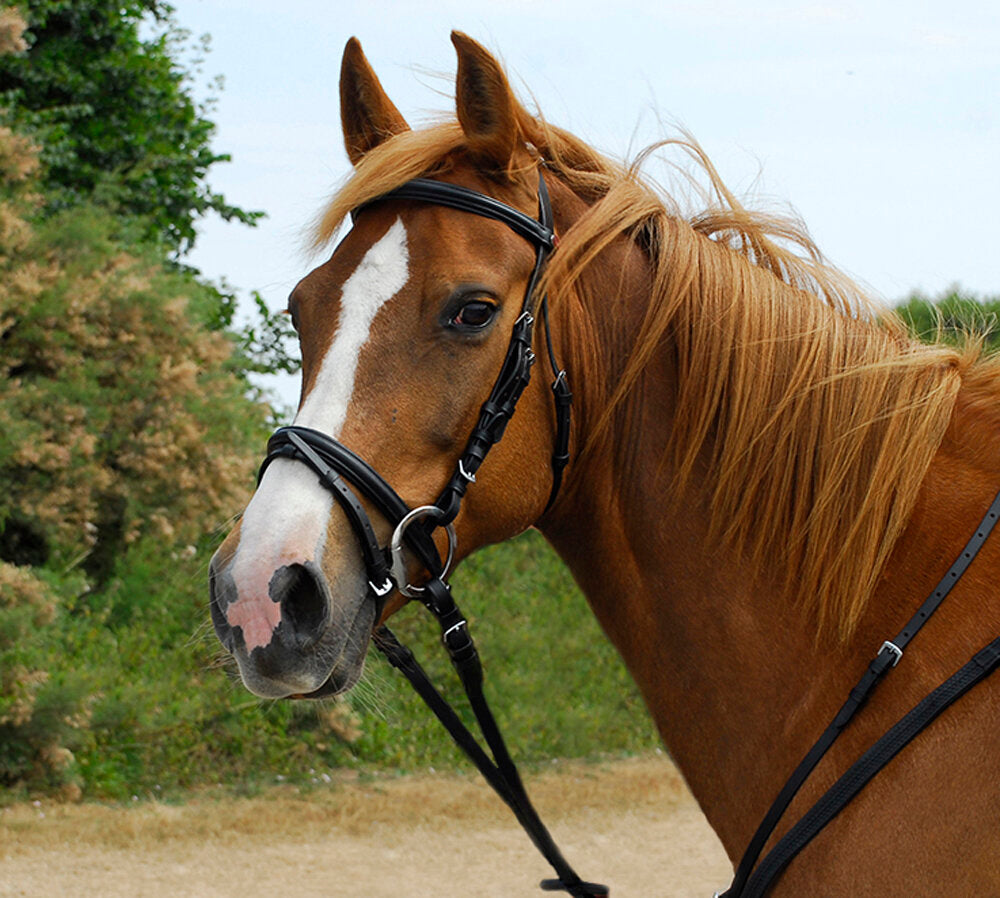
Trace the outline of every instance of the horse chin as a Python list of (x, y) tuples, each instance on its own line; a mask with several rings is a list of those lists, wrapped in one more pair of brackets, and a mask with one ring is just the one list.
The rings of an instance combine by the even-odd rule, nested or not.
[(364, 656), (362, 655), (359, 662), (355, 664), (349, 669), (345, 670), (339, 663), (331, 673), (326, 682), (317, 689), (307, 693), (290, 695), (289, 698), (297, 700), (306, 700), (327, 698), (345, 693), (351, 689), (359, 680), (364, 668)]

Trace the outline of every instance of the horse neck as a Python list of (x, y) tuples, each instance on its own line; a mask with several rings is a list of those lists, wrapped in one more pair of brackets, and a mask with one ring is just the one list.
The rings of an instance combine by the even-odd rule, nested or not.
[[(567, 482), (564, 497), (540, 528), (572, 571), (607, 636), (617, 648), (637, 684), (664, 743), (732, 857), (748, 837), (758, 808), (781, 786), (765, 775), (748, 790), (754, 772), (735, 762), (734, 745), (749, 758), (773, 755), (772, 741), (781, 742), (784, 734), (769, 732), (756, 708), (791, 709), (797, 698), (790, 687), (801, 672), (801, 652), (814, 636), (803, 621), (748, 587), (749, 573), (738, 561), (706, 549), (709, 528), (704, 491), (693, 481), (679, 504), (666, 510), (658, 471), (663, 449), (664, 422), (669, 420), (669, 395), (656, 396), (658, 378), (646, 377), (643, 385), (647, 393), (640, 419), (633, 422), (628, 446), (592, 451)], [(578, 375), (573, 379), (574, 403), (582, 419), (587, 407), (586, 388)], [(777, 763), (778, 769), (790, 769), (791, 758)]]
[[(648, 300), (650, 275), (635, 247), (619, 245), (608, 253), (605, 269), (587, 276), (555, 311), (553, 333), (563, 334), (561, 351), (573, 379), (576, 459), (560, 501), (540, 527), (572, 570), (601, 625), (622, 656), (641, 691), (665, 743), (731, 857), (736, 858), (788, 774), (829, 721), (881, 643), (895, 633), (941, 574), (940, 518), (933, 517), (933, 504), (959, 480), (969, 501), (953, 509), (954, 538), (944, 554), (957, 553), (979, 516), (975, 501), (986, 492), (984, 509), (1000, 481), (997, 462), (988, 473), (967, 461), (968, 434), (954, 423), (927, 476), (927, 487), (886, 569), (890, 585), (881, 587), (849, 640), (819, 643), (815, 617), (781, 595), (780, 576), (752, 569), (737, 552), (712, 546), (708, 463), (698, 466), (681, 495), (665, 501), (671, 471), (663, 467), (675, 399), (671, 352), (662, 352), (651, 361), (638, 385), (642, 400), (624, 406), (615, 427), (627, 439), (599, 440), (580, 453), (631, 347)], [(859, 726), (831, 755), (854, 751), (881, 725), (876, 721)], [(593, 345), (602, 346), (601, 371), (593, 371)], [(907, 589), (894, 589), (892, 576), (903, 568)], [(916, 668), (915, 680), (933, 680), (938, 672)], [(990, 425), (965, 422), (982, 439)], [(996, 448), (995, 424), (988, 440)]]

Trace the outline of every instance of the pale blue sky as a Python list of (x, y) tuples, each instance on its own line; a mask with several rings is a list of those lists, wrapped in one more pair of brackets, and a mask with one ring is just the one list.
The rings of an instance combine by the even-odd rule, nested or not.
[[(280, 6), (261, 0), (174, 0), (179, 23), (196, 34), (211, 32), (213, 47), (204, 72), (224, 75), (226, 84), (213, 119), (218, 123), (216, 149), (233, 154), (233, 163), (216, 167), (210, 181), (233, 203), (270, 214), (256, 230), (207, 221), (191, 262), (213, 277), (223, 276), (243, 291), (259, 289), (273, 308), (280, 308), (293, 284), (318, 261), (302, 252), (303, 230), (348, 169), (339, 129), (337, 85), (341, 53), (348, 36), (357, 35), (394, 102), (413, 124), (429, 113), (452, 109), (450, 79), (456, 63), (448, 32), (459, 27), (502, 56), (523, 99), (534, 98), (547, 117), (616, 157), (628, 156), (681, 122), (699, 139), (729, 184), (739, 192), (753, 189), (765, 206), (784, 201), (796, 207), (825, 255), (892, 301), (916, 289), (934, 294), (955, 283), (982, 294), (1000, 295), (1000, 6), (994, 2), (789, 3), (776, 0), (662, 3), (517, 0), (418, 2), (288, 0)], [(281, 393), (292, 402), (294, 389), (288, 384)]]

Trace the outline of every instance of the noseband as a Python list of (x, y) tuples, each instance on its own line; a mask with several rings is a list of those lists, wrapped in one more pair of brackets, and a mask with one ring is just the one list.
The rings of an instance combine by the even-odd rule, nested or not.
[[(557, 244), (548, 189), (540, 171), (538, 191), (539, 216), (537, 220), (493, 198), (459, 185), (417, 178), (365, 205), (394, 199), (440, 205), (501, 222), (534, 245), (536, 257), (501, 369), (449, 480), (434, 503), (411, 510), (384, 478), (359, 456), (325, 433), (295, 425), (279, 428), (268, 441), (267, 454), (259, 470), (258, 483), (273, 460), (286, 457), (309, 465), (344, 511), (361, 548), (377, 622), (392, 589), (419, 599), (438, 620), (443, 642), (458, 673), (491, 754), (487, 754), (431, 682), (409, 650), (383, 625), (372, 636), (376, 647), (408, 678), (418, 693), (508, 806), (559, 877), (541, 882), (544, 891), (564, 891), (577, 898), (600, 898), (609, 894), (606, 886), (582, 881), (561, 854), (530, 801), (483, 694), (481, 664), (468, 627), (444, 580), (454, 547), (453, 524), (464, 497), (492, 446), (499, 442), (530, 377), (536, 354), (532, 351), (536, 311), (541, 311), (551, 372), (556, 428), (551, 464), (552, 484), (545, 512), (554, 504), (569, 457), (571, 395), (565, 371), (556, 362), (548, 319), (546, 298), (535, 294), (548, 257)], [(356, 488), (395, 529), (389, 547), (381, 547)], [(404, 543), (431, 575), (421, 587), (407, 584), (403, 551)], [(436, 527), (444, 527), (449, 538), (447, 558), (443, 563), (431, 535)]]

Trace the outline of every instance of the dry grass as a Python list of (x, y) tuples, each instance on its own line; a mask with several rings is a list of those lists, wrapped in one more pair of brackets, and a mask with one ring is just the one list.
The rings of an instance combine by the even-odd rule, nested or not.
[[(481, 894), (532, 895), (547, 870), (506, 810), (482, 783), (470, 777), (425, 776), (369, 782), (340, 782), (306, 796), (282, 788), (256, 799), (197, 797), (181, 807), (150, 803), (129, 807), (90, 805), (15, 806), (0, 813), (0, 895), (5, 896), (229, 896), (422, 896)], [(530, 778), (530, 792), (568, 857), (577, 863), (583, 876), (608, 879), (616, 895), (707, 895), (724, 883), (730, 868), (673, 766), (660, 756), (599, 765), (563, 764)]]

